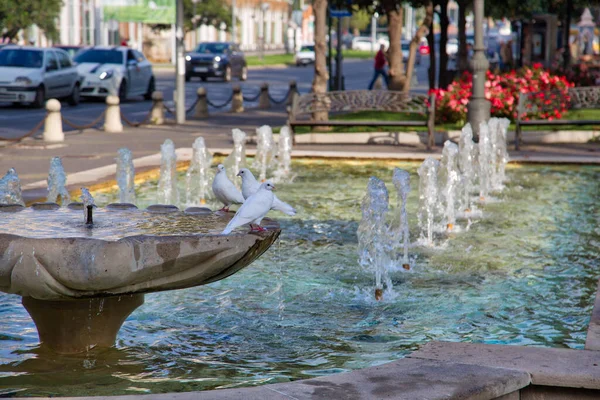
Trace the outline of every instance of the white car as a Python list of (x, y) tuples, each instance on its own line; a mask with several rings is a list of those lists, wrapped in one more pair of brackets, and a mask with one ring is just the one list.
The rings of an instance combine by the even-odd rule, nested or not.
[(446, 53), (451, 57), (453, 57), (457, 55), (459, 48), (459, 44), (458, 39), (454, 38), (450, 38), (447, 42), (446, 47)]
[(47, 98), (64, 98), (72, 105), (78, 105), (80, 97), (80, 77), (70, 58), (66, 52), (59, 49), (15, 46), (11, 45), (2, 48), (0, 52), (0, 102), (30, 103), (37, 108), (43, 107)]
[(315, 62), (315, 45), (303, 45), (297, 53), (296, 52), (295, 59), (296, 65), (298, 66), (302, 65), (305, 66), (308, 64)]
[(382, 38), (377, 40), (372, 47), (372, 41), (370, 37), (355, 37), (352, 41), (352, 49), (362, 51), (369, 51), (373, 50), (378, 51), (381, 44), (385, 45), (385, 49), (389, 48), (389, 41)]
[(74, 60), (77, 64), (78, 69), (83, 78), (83, 82), (81, 90), (81, 96), (88, 97), (105, 97), (109, 95), (118, 95), (121, 101), (134, 96), (144, 96), (148, 101), (155, 89), (155, 79), (153, 75), (151, 63), (139, 51), (125, 47), (114, 47), (96, 46), (81, 52), (75, 56)]

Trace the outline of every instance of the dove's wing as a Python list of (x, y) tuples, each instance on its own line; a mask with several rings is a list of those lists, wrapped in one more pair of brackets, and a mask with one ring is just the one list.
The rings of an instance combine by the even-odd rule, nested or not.
[(229, 200), (234, 203), (240, 204), (244, 203), (245, 200), (243, 195), (231, 181), (227, 180), (227, 182), (224, 189)]
[(242, 183), (242, 189), (243, 197), (246, 199), (252, 195), (257, 192), (260, 187), (260, 184), (252, 174), (250, 172), (250, 174), (246, 176)]
[(271, 207), (273, 210), (280, 211), (288, 215), (292, 216), (296, 214), (296, 210), (290, 205), (289, 204), (282, 201), (275, 196), (274, 197), (272, 207)]
[(249, 198), (245, 201), (232, 219), (228, 224), (222, 233), (223, 234), (229, 234), (234, 229), (238, 227), (252, 222), (258, 219), (262, 219), (269, 211), (272, 205), (272, 193), (264, 191), (266, 192), (259, 192)]

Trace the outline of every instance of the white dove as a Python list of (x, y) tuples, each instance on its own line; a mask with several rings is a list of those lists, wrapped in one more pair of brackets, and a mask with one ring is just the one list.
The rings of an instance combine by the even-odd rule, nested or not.
[[(238, 172), (237, 176), (240, 176), (242, 179), (242, 196), (246, 199), (256, 192), (260, 186), (260, 184), (249, 169), (243, 168)], [(273, 210), (280, 211), (288, 215), (292, 216), (296, 214), (296, 210), (289, 204), (284, 202), (279, 199), (274, 194), (274, 198), (272, 208)]]
[(260, 222), (272, 207), (274, 196), (272, 190), (276, 189), (270, 181), (268, 181), (260, 185), (259, 189), (244, 202), (235, 215), (229, 222), (222, 233), (223, 234), (229, 234), (234, 228), (250, 223), (251, 231), (266, 231), (266, 229), (260, 226)]
[(225, 205), (220, 211), (228, 212), (230, 204), (240, 204), (244, 203), (244, 198), (242, 194), (228, 178), (223, 164), (219, 164), (217, 167), (217, 173), (212, 183), (212, 189), (214, 194), (217, 199)]

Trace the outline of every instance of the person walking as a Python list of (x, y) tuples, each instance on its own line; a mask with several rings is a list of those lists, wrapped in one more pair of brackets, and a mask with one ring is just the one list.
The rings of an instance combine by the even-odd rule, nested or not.
[(387, 87), (389, 83), (389, 77), (386, 69), (387, 59), (384, 51), (386, 46), (381, 43), (380, 48), (375, 57), (374, 68), (374, 74), (368, 88), (370, 90), (372, 90), (377, 78), (381, 75), (384, 79)]

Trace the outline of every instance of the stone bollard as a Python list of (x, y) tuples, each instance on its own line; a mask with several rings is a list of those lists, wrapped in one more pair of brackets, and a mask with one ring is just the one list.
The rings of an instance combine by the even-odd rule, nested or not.
[(203, 86), (197, 89), (197, 101), (195, 107), (195, 112), (194, 116), (197, 118), (207, 118), (209, 115), (208, 109), (207, 94), (206, 90)]
[(268, 83), (263, 83), (261, 86), (260, 91), (258, 108), (261, 109), (268, 109), (270, 108), (269, 89)]
[(152, 100), (153, 102), (151, 112), (150, 120), (151, 124), (156, 125), (160, 125), (164, 124), (164, 112), (163, 93), (160, 91), (154, 91), (152, 94)]
[(289, 84), (289, 90), (286, 102), (285, 104), (288, 105), (292, 105), (295, 93), (296, 94), (298, 94), (297, 83), (295, 80), (291, 80)]
[(244, 111), (243, 102), (243, 96), (241, 88), (239, 85), (235, 85), (234, 87), (233, 85), (233, 94), (231, 104), (231, 112), (235, 113), (239, 113)]
[(109, 95), (106, 99), (107, 106), (105, 116), (104, 131), (110, 133), (121, 133), (123, 130), (123, 126), (121, 121), (120, 110), (120, 102), (119, 97), (113, 95)]
[(49, 99), (46, 103), (47, 114), (44, 125), (43, 140), (49, 142), (60, 142), (64, 141), (64, 133), (62, 127), (61, 104), (58, 100), (54, 99)]

